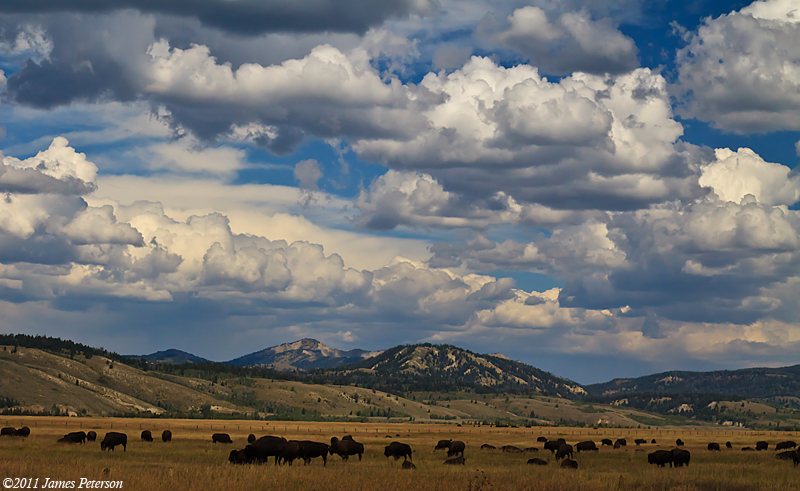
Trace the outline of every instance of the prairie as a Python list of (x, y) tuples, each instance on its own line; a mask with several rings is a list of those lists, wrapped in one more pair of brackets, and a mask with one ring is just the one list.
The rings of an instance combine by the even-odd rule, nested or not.
[[(29, 426), (32, 430), (30, 438), (0, 437), (0, 478), (39, 478), (39, 489), (46, 479), (80, 483), (80, 479), (123, 481), (123, 489), (162, 490), (326, 490), (415, 490), (419, 491), (447, 489), (472, 490), (659, 490), (715, 490), (752, 491), (795, 489), (800, 468), (775, 458), (774, 443), (799, 439), (797, 434), (782, 432), (721, 431), (685, 428), (659, 429), (605, 429), (540, 427), (508, 428), (415, 424), (286, 422), (39, 417), (0, 417), (3, 426)], [(355, 457), (344, 463), (338, 456), (330, 456), (326, 468), (318, 458), (309, 465), (278, 466), (269, 465), (233, 466), (226, 460), (231, 449), (244, 448), (248, 434), (269, 435), (328, 442), (331, 436), (352, 435), (367, 448), (362, 462)], [(605, 446), (597, 452), (575, 454), (579, 470), (558, 469), (553, 457), (535, 440), (540, 436), (565, 438), (568, 443), (591, 440), (626, 438), (629, 446), (615, 450)], [(676, 438), (681, 438), (692, 455), (689, 468), (662, 469), (647, 464), (647, 453), (657, 449), (671, 449)], [(445, 452), (432, 450), (438, 440), (451, 438), (466, 441), (466, 466), (444, 466)], [(383, 446), (394, 440), (412, 445), (416, 470), (401, 470), (401, 462), (383, 457)], [(101, 452), (99, 440), (111, 429), (128, 433), (128, 451)], [(66, 432), (93, 429), (98, 433), (98, 441), (80, 445), (57, 444), (56, 440)], [(517, 454), (478, 450), (482, 444), (540, 448), (538, 452)], [(754, 446), (758, 439), (770, 442), (770, 450), (763, 452), (741, 452), (741, 447)], [(228, 432), (235, 443), (228, 445), (211, 443), (213, 432)], [(149, 444), (139, 440), (142, 429), (150, 429), (157, 440)], [(548, 466), (527, 466), (526, 460), (536, 456), (550, 461)], [(163, 443), (159, 438), (164, 428), (173, 431), (173, 442)], [(716, 453), (705, 449), (708, 442), (719, 442), (724, 450)], [(634, 445), (634, 438), (657, 439), (657, 444)], [(731, 441), (733, 450), (724, 449), (725, 441)]]

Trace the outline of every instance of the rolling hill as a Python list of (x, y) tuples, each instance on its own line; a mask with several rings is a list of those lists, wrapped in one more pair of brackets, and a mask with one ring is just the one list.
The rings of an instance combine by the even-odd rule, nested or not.
[(208, 362), (209, 360), (178, 349), (170, 349), (166, 350), (160, 351), (147, 355), (126, 355), (131, 358), (141, 358), (150, 363), (169, 363), (173, 364), (190, 363), (195, 363)]

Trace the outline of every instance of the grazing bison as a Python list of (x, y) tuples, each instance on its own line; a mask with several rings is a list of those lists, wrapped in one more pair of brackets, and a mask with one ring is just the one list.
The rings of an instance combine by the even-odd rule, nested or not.
[(730, 441), (727, 441), (725, 445), (727, 449), (732, 449), (732, 445)]
[(287, 463), (291, 466), (295, 459), (301, 458), (301, 450), (299, 442), (294, 440), (279, 444), (278, 449), (278, 453), (276, 456), (276, 462), (280, 461), (280, 463)]
[(767, 450), (768, 448), (768, 442), (764, 441), (759, 441), (756, 443), (756, 447), (755, 447), (757, 451), (763, 450)]
[(322, 457), (324, 467), (327, 463), (327, 458), (329, 451), (329, 444), (305, 440), (297, 442), (300, 448), (299, 457), (303, 459), (305, 465), (310, 464), (312, 458)]
[(615, 442), (615, 447), (618, 442), (619, 446), (627, 446), (627, 442), (626, 439), (623, 438), (619, 439)]
[(613, 446), (614, 442), (610, 439), (606, 438), (601, 440), (601, 444), (604, 446)]
[(28, 437), (30, 434), (30, 428), (26, 426), (23, 426), (23, 427), (17, 430), (17, 436), (24, 437)]
[(680, 447), (684, 445), (684, 442), (679, 438), (677, 439), (676, 440), (676, 446)]
[(109, 448), (112, 452), (117, 445), (122, 445), (125, 452), (126, 450), (127, 440), (127, 436), (125, 433), (115, 432), (107, 432), (100, 444), (102, 452)]
[(672, 468), (672, 452), (667, 450), (657, 450), (649, 454), (648, 455), (648, 464), (655, 464), (662, 468), (669, 464)]
[(795, 451), (791, 450), (786, 451), (780, 452), (776, 454), (776, 458), (780, 460), (793, 460), (795, 453)]
[(637, 446), (642, 444), (646, 444), (648, 442), (644, 439), (635, 439), (634, 441)]
[(404, 461), (402, 464), (402, 469), (407, 469), (411, 470), (412, 469), (416, 469), (416, 467), (411, 461), (405, 460)]
[(775, 451), (779, 450), (790, 449), (795, 447), (798, 445), (793, 441), (786, 441), (776, 444), (775, 449)]
[(555, 455), (556, 460), (560, 460), (563, 458), (569, 457), (571, 459), (573, 456), (573, 447), (568, 444), (561, 444)]
[(542, 466), (544, 465), (548, 465), (548, 462), (542, 459), (538, 458), (532, 458), (527, 461), (528, 466), (529, 465), (538, 465)]
[(546, 442), (549, 440), (546, 437), (542, 436), (541, 436), (537, 438), (537, 442)]
[(172, 432), (169, 430), (164, 430), (162, 433), (161, 437), (163, 442), (170, 442), (172, 438)]
[(747, 446), (740, 449), (743, 451), (755, 451), (755, 449), (751, 447)]
[(329, 451), (330, 455), (337, 454), (344, 460), (348, 460), (350, 455), (358, 455), (360, 462), (364, 451), (364, 445), (353, 440), (340, 440), (336, 437), (332, 437)]
[(557, 441), (550, 440), (552, 441), (546, 441), (543, 447), (546, 451), (547, 450), (551, 451), (551, 453), (555, 453), (558, 449), (561, 444)]
[(502, 452), (513, 453), (523, 453), (522, 449), (512, 445), (506, 445), (500, 448)]
[(446, 465), (465, 465), (465, 458), (462, 456), (457, 456), (459, 457), (453, 457), (448, 459), (443, 463)]
[(257, 456), (259, 460), (266, 462), (270, 456), (275, 456), (275, 465), (279, 464), (280, 455), (284, 444), (288, 442), (284, 437), (265, 436), (258, 439), (254, 442), (245, 448), (251, 448), (250, 452)]
[(256, 438), (254, 434), (250, 434), (249, 436), (248, 434), (247, 440), (248, 444), (251, 444), (255, 442), (256, 440)]
[(87, 441), (91, 441), (92, 442), (96, 441), (97, 435), (95, 431), (91, 430), (88, 433), (87, 431), (86, 437)]
[(448, 452), (447, 453), (449, 458), (460, 453), (462, 456), (464, 455), (465, 445), (463, 441), (454, 441), (451, 439), (449, 440), (440, 440), (434, 449), (434, 451), (440, 449), (447, 448)]
[(346, 435), (342, 437), (342, 440), (345, 440), (354, 441), (353, 437), (350, 435)]
[(707, 449), (710, 451), (720, 451), (720, 445), (717, 443), (710, 443), (707, 445)]
[(672, 456), (672, 462), (674, 467), (681, 467), (685, 464), (688, 468), (691, 456), (689, 451), (681, 449), (676, 449), (671, 450)]
[(585, 442), (580, 442), (575, 445), (575, 447), (578, 453), (582, 451), (598, 451), (598, 449), (596, 445), (593, 441), (583, 441)]
[(400, 457), (404, 457), (404, 461), (405, 459), (412, 460), (412, 451), (409, 445), (398, 442), (393, 442), (388, 445), (385, 448), (384, 454), (387, 458), (391, 456), (397, 461)]
[(18, 436), (18, 432), (15, 428), (11, 427), (5, 427), (0, 430), (0, 436)]
[(795, 467), (799, 464), (800, 464), (800, 450), (796, 450), (798, 451), (795, 451), (792, 459)]
[(534, 447), (528, 447), (523, 450), (525, 452), (538, 452), (539, 450), (538, 448)]
[(147, 442), (153, 442), (153, 438), (150, 430), (143, 430), (141, 434), (141, 440)]
[(578, 462), (574, 460), (570, 459), (566, 459), (561, 463), (560, 468), (578, 469)]
[(651, 444), (655, 444), (657, 443), (655, 439), (652, 439), (651, 442)]
[(482, 450), (495, 450), (496, 448), (495, 446), (488, 444), (484, 444), (479, 448)]
[(78, 432), (72, 432), (65, 434), (62, 438), (57, 441), (60, 443), (73, 443), (78, 444), (76, 443), (84, 444), (86, 440), (87, 436), (85, 432), (80, 431)]
[(244, 450), (231, 450), (229, 456), (228, 461), (233, 464), (242, 464), (249, 463), (247, 460), (246, 454)]
[(215, 443), (222, 443), (231, 444), (232, 442), (231, 438), (230, 437), (227, 433), (216, 433), (212, 435), (212, 442)]

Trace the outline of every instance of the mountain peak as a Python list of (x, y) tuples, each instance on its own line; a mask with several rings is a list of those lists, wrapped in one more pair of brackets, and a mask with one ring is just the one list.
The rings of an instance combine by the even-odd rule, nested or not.
[(318, 368), (330, 368), (343, 364), (356, 362), (382, 352), (369, 352), (361, 349), (345, 350), (330, 347), (315, 339), (309, 338), (304, 338), (297, 341), (278, 345), (234, 359), (226, 363), (237, 366), (265, 366), (285, 370), (306, 370)]

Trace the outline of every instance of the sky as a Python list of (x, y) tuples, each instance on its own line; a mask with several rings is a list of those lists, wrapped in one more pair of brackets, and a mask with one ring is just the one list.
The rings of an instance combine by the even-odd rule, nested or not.
[(339, 348), (381, 349), (416, 342), (447, 343), (482, 353), (500, 353), (578, 382), (592, 383), (668, 370), (708, 370), (800, 364), (800, 173), (800, 5), (794, 0), (680, 2), (664, 0), (313, 0), (160, 0), (5, 0), (0, 9), (0, 331), (63, 337), (130, 355), (176, 347), (219, 362), (307, 336)]

